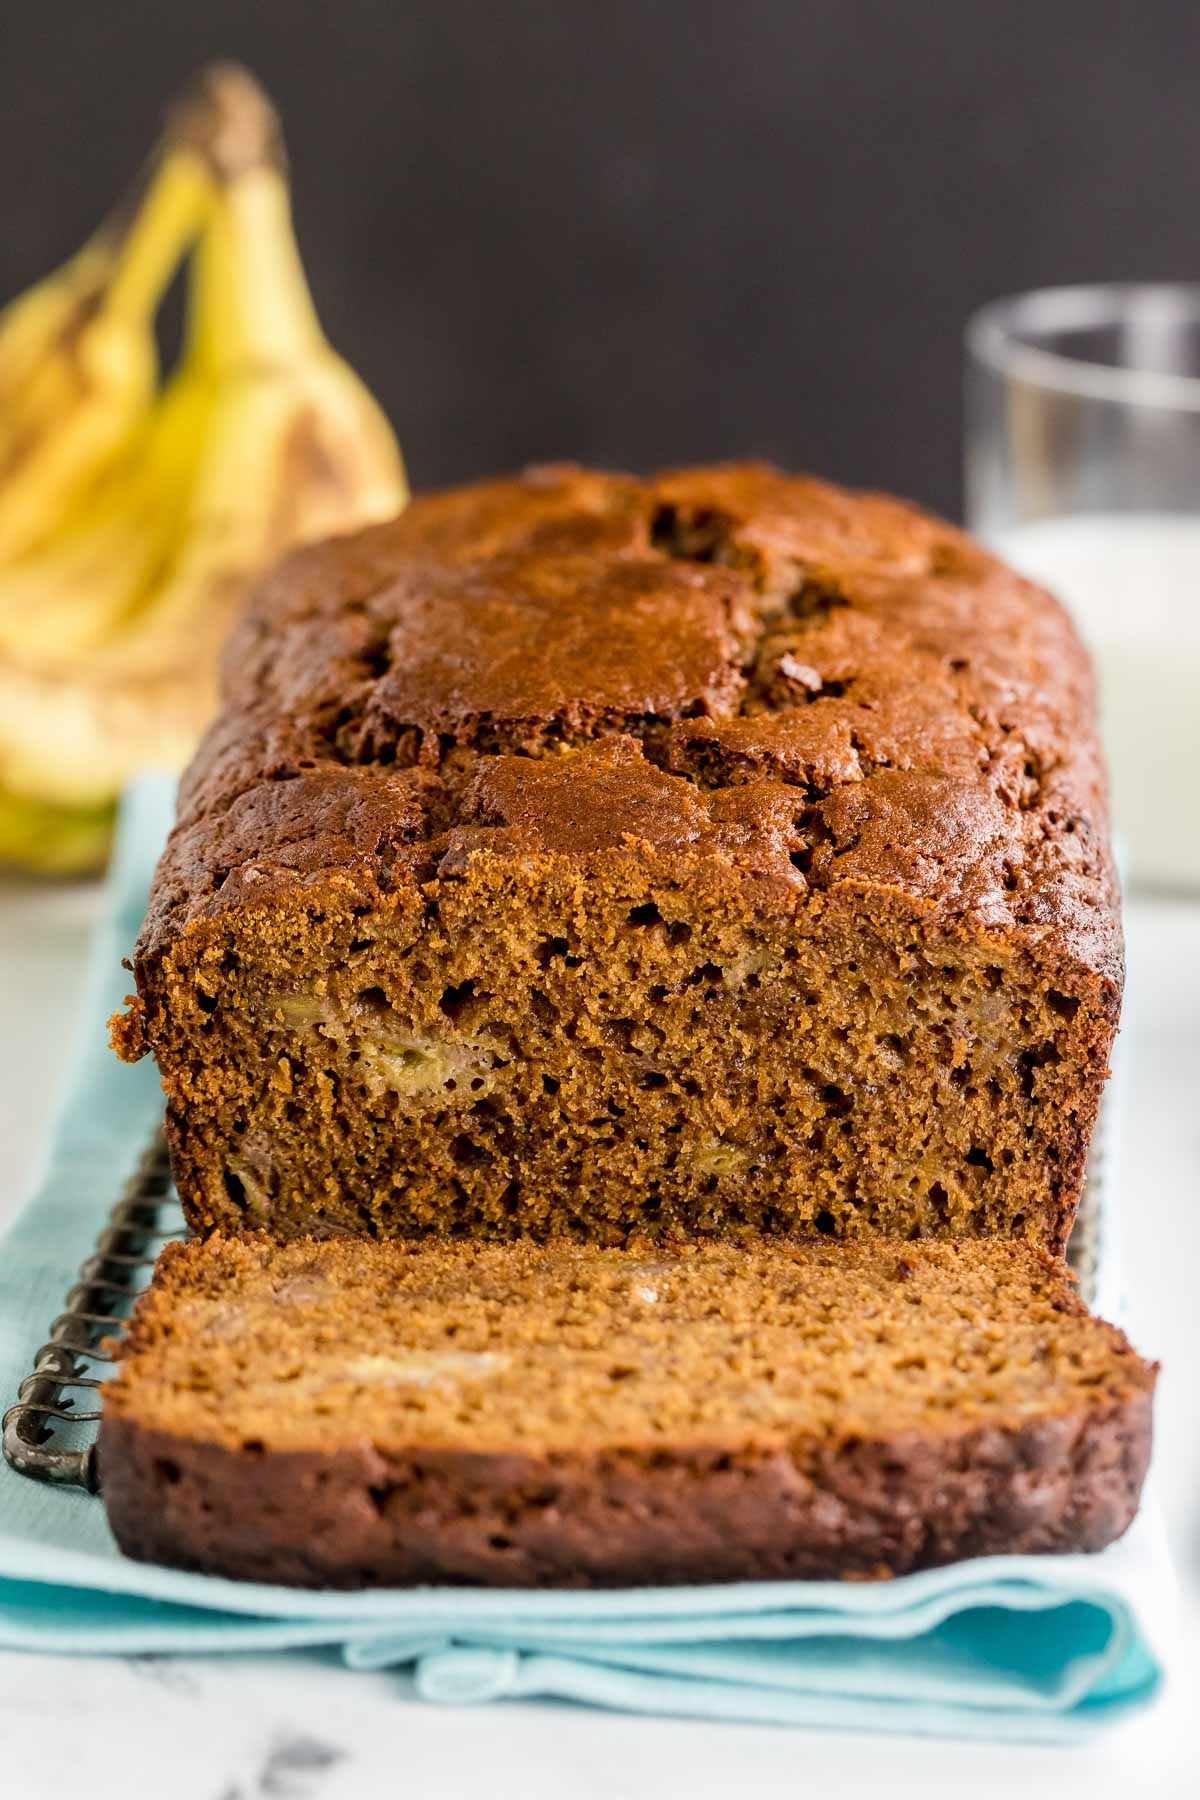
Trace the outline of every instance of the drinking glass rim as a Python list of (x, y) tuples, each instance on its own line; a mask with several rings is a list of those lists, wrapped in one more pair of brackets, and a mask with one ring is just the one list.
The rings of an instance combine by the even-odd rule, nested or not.
[(1128, 318), (1135, 305), (1155, 310), (1164, 320), (1194, 318), (1200, 326), (1200, 284), (1183, 282), (1118, 282), (1068, 285), (1030, 290), (991, 301), (969, 316), (964, 334), (969, 354), (993, 371), (1043, 388), (1099, 400), (1200, 412), (1200, 376), (1131, 366), (1117, 367), (1070, 355), (1023, 339), (1017, 334), (1024, 329), (1032, 335), (1116, 323)]

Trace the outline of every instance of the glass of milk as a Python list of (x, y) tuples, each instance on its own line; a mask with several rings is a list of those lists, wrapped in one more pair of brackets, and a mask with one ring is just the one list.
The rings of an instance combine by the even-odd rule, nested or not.
[(1104, 285), (1045, 290), (995, 302), (971, 318), (967, 330), (966, 494), (968, 526), (1014, 565), (1067, 603), (1095, 658), (1112, 783), (1115, 824), (1127, 848), (1130, 873), (1135, 884), (1200, 890), (1200, 285)]

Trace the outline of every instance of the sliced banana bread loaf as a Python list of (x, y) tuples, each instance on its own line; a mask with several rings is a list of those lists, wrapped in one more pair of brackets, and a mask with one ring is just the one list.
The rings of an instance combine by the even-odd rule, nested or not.
[(839, 1236), (1020, 1235), (1061, 1250), (1073, 1214), (1119, 1006), (1122, 955), (1087, 661), (1062, 610), (950, 527), (897, 502), (743, 465), (638, 480), (559, 467), (416, 501), (395, 523), (294, 556), (263, 589), (226, 656), (224, 711), (193, 762), (135, 956), (137, 995), (114, 1031), (121, 1055), (155, 1054), (163, 1075), (176, 1179), (191, 1223), (307, 1233), (572, 1234), (618, 1244), (631, 1230), (806, 1230)]
[(101, 1485), (119, 1545), (130, 1555), (250, 1579), (339, 1586), (433, 1582), (563, 1585), (882, 1575), (982, 1553), (1099, 1549), (1132, 1519), (1149, 1453), (1154, 1375), (1117, 1330), (1088, 1316), (1059, 1265), (1039, 1250), (1009, 1242), (845, 1244), (775, 1239), (753, 1247), (652, 1242), (620, 1250), (574, 1243), (271, 1242), (260, 1236), (211, 1240), (168, 1250), (138, 1311), (119, 1374), (102, 1390)]

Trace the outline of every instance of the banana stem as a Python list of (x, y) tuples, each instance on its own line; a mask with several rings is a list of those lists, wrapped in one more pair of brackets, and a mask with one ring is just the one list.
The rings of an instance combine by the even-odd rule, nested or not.
[(133, 325), (147, 324), (180, 257), (204, 224), (214, 195), (252, 167), (282, 167), (283, 157), (277, 114), (255, 79), (236, 65), (218, 63), (202, 71), (169, 110), (163, 135), (133, 189), (75, 257), (82, 291), (96, 296), (110, 316), (123, 318)]
[(123, 318), (131, 325), (148, 323), (183, 250), (199, 230), (212, 202), (213, 180), (202, 159), (187, 149), (164, 148), (144, 199), (126, 227), (117, 259), (106, 284), (103, 305), (109, 316)]
[(325, 341), (310, 294), (294, 236), (287, 182), (277, 167), (246, 168), (218, 192), (196, 251), (193, 281), (194, 306), (190, 330), (192, 355), (220, 372), (240, 363), (292, 364), (322, 348)]
[(167, 141), (204, 159), (212, 173), (214, 198), (195, 250), (188, 333), (190, 366), (221, 374), (236, 365), (294, 362), (324, 347), (324, 342), (293, 234), (284, 150), (277, 112), (257, 82), (239, 65), (220, 63), (203, 70), (168, 115)]

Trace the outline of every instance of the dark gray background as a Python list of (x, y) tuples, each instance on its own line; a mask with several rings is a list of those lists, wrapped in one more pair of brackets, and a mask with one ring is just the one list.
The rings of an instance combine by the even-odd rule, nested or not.
[(71, 6), (5, 0), (0, 25), (0, 295), (7, 297), (75, 247), (141, 159), (165, 96), (205, 57), (236, 54), (256, 69), (281, 103), (291, 152), (302, 246), (329, 335), (372, 384), (398, 427), (418, 486), (561, 454), (631, 466), (746, 452), (958, 506), (960, 324), (981, 300), (1030, 285), (1102, 277), (1196, 277), (1200, 270), (1200, 7), (1161, 0), (729, 0), (720, 8), (690, 0), (337, 0), (234, 4), (229, 0), (84, 0)]

